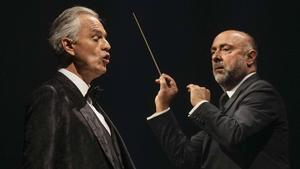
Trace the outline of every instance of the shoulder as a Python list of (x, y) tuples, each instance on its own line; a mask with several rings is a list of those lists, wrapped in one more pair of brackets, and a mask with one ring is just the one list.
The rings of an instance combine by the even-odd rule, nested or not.
[(275, 88), (272, 84), (265, 80), (260, 79), (256, 81), (249, 85), (245, 92), (242, 95), (242, 97), (245, 102), (249, 102), (257, 104), (259, 103), (263, 105), (269, 105), (274, 107), (275, 106), (276, 107), (283, 104), (283, 102), (282, 98), (280, 94)]
[(66, 90), (64, 86), (62, 81), (56, 76), (53, 77), (36, 88), (29, 96), (28, 102), (31, 103), (36, 101), (37, 100), (48, 100), (56, 98), (65, 93), (64, 90)]
[(265, 80), (260, 79), (254, 82), (248, 87), (248, 91), (251, 92), (261, 92), (272, 93), (279, 96), (279, 94), (275, 87), (269, 82)]

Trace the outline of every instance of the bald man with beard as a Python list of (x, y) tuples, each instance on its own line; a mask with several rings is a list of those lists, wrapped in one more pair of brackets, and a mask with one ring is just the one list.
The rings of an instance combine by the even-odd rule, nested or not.
[(171, 102), (178, 90), (175, 80), (170, 76), (164, 73), (156, 82), (160, 85), (160, 89), (155, 98), (156, 113), (147, 118), (149, 124), (162, 147), (171, 161), (177, 168), (186, 169), (290, 169), (288, 146), (288, 123), (284, 104), (279, 94), (271, 84), (261, 79), (257, 73), (257, 48), (254, 39), (248, 34), (244, 32), (236, 30), (226, 30), (216, 36), (211, 47), (211, 58), (214, 77), (216, 81), (224, 91), (220, 98), (220, 103), (218, 107), (210, 103), (210, 90), (199, 85), (192, 84), (187, 85), (187, 89), (190, 94), (190, 101), (194, 108), (188, 114), (188, 118), (196, 124), (198, 128), (198, 132), (190, 138), (185, 135), (177, 122), (170, 105)]

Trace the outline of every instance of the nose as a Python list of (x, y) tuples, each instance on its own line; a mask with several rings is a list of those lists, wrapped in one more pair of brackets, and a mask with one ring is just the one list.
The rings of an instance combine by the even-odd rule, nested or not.
[(111, 46), (107, 39), (103, 39), (103, 43), (104, 42), (102, 46), (104, 50), (108, 51), (109, 50), (111, 49)]
[(222, 61), (222, 58), (219, 51), (215, 51), (215, 52), (212, 56), (212, 61), (216, 63), (218, 63)]

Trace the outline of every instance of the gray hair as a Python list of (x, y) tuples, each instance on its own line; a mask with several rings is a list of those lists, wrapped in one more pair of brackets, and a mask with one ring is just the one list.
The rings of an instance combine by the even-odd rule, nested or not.
[(77, 41), (77, 34), (79, 30), (80, 26), (80, 22), (79, 17), (82, 14), (87, 14), (99, 18), (99, 15), (94, 11), (88, 8), (80, 6), (76, 6), (67, 9), (60, 14), (54, 21), (52, 24), (50, 31), (49, 38), (49, 42), (52, 46), (55, 51), (59, 54), (63, 54), (64, 50), (61, 43), (61, 39), (65, 37), (67, 37), (73, 40), (73, 41)]

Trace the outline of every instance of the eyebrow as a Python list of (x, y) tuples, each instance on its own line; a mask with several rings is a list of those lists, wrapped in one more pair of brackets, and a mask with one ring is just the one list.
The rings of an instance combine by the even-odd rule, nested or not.
[(94, 33), (98, 35), (100, 35), (106, 37), (107, 37), (107, 33), (105, 31), (101, 31), (97, 29), (92, 29), (92, 33)]
[[(221, 48), (222, 48), (226, 46), (232, 47), (234, 46), (227, 43), (222, 43), (224, 44), (217, 45)], [(218, 47), (211, 47), (211, 50), (214, 50)]]

